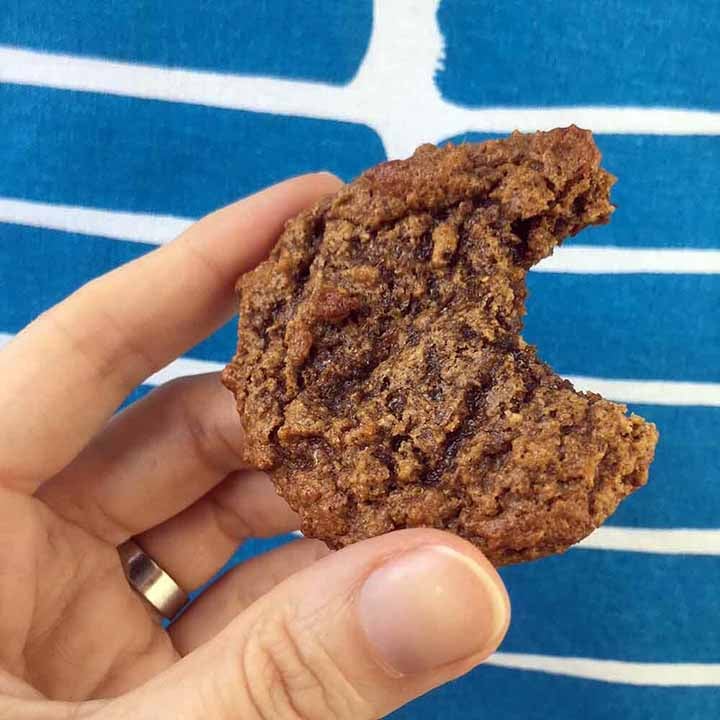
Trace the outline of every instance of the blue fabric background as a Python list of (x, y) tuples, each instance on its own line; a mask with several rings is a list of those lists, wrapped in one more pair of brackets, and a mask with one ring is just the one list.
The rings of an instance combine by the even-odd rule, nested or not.
[[(195, 218), (285, 176), (326, 168), (348, 180), (386, 156), (379, 131), (363, 124), (0, 82), (0, 198)], [(652, 106), (720, 110), (720, 4), (710, 0), (696, 2), (628, 0), (505, 2), (442, 0), (437, 17), (446, 52), (434, 80), (444, 99), (469, 107)], [(373, 24), (372, 2), (218, 0), (211, 2), (144, 0), (4, 0), (0, 9), (0, 45), (155, 65), (316, 81), (339, 87), (353, 79), (368, 48)], [(513, 601), (514, 620), (502, 651), (661, 663), (720, 663), (720, 558), (584, 550), (502, 571)], [(720, 277), (716, 274), (587, 275), (531, 273), (526, 336), (561, 373), (605, 378), (686, 380), (720, 383)], [(606, 134), (597, 137), (607, 167), (621, 178), (612, 196), (619, 207), (610, 226), (585, 232), (577, 242), (596, 246), (720, 249), (720, 135)], [(484, 666), (392, 715), (394, 719), (475, 718), (564, 720), (710, 718), (720, 717), (720, 688), (632, 686)], [(648, 487), (624, 503), (609, 525), (644, 528), (717, 528), (720, 524), (720, 407), (643, 405), (632, 408), (658, 424), (662, 437)], [(150, 245), (0, 222), (0, 332), (16, 333), (37, 314), (89, 279), (150, 250)], [(220, 362), (231, 356), (235, 341), (232, 323), (192, 350), (191, 357)], [(289, 538), (251, 542), (238, 551), (234, 563)], [(467, 133), (452, 140), (485, 139), (487, 134)], [(317, 116), (332, 118), (332, 107)]]

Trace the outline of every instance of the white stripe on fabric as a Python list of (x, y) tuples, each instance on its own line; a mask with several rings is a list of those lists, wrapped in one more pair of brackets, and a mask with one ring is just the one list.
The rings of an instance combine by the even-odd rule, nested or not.
[[(0, 197), (0, 222), (19, 224), (120, 240), (153, 244), (165, 244), (181, 234), (194, 220), (190, 218), (144, 213), (114, 211), (94, 208), (51, 204), (5, 197)], [(577, 274), (629, 274), (638, 273), (661, 274), (720, 274), (720, 250), (684, 248), (630, 248), (593, 246), (573, 244), (556, 250), (553, 256), (542, 261), (532, 271)]]
[(82, 207), (50, 204), (4, 197), (0, 197), (0, 222), (12, 223), (119, 240), (156, 244), (162, 244), (168, 242), (183, 232), (194, 221), (186, 218), (154, 214), (124, 212)]
[(612, 379), (578, 376), (566, 376), (578, 390), (596, 392), (611, 400), (624, 403), (647, 404), (671, 406), (693, 406), (720, 407), (720, 383), (629, 379)]
[(221, 371), (224, 367), (224, 363), (218, 363), (209, 361), (190, 358), (179, 358), (174, 361), (154, 374), (146, 380), (144, 384), (152, 386), (157, 386), (183, 376), (188, 376)]
[[(530, 132), (574, 123), (598, 133), (685, 135), (720, 135), (720, 112), (667, 108), (587, 106), (543, 108), (517, 108), (503, 107), (469, 108), (453, 104), (441, 96), (434, 82), (434, 72), (442, 53), (442, 41), (430, 2), (421, 6), (422, 12), (404, 14), (401, 3), (376, 3), (376, 15), (369, 49), (355, 78), (347, 86), (161, 67), (50, 53), (0, 46), (0, 82), (188, 103), (224, 108), (361, 123), (378, 131), (389, 158), (407, 157), (420, 142), (436, 142), (468, 132), (506, 133), (516, 129)], [(416, 29), (396, 34), (398, 20), (404, 27), (413, 22)], [(428, 46), (418, 42), (427, 36)], [(406, 92), (407, 87), (414, 87), (412, 95)]]
[(660, 529), (604, 526), (599, 528), (575, 547), (582, 549), (607, 550), (644, 553), (720, 556), (720, 529)]
[(500, 652), (491, 656), (485, 663), (494, 666), (517, 670), (525, 670), (613, 683), (642, 686), (688, 687), (709, 686), (720, 686), (720, 664), (682, 663), (650, 663), (526, 654)]
[(631, 274), (636, 273), (659, 274), (720, 274), (720, 250), (712, 250), (677, 248), (633, 248), (573, 245), (558, 248), (553, 255), (539, 263), (533, 270), (543, 272), (582, 274)]

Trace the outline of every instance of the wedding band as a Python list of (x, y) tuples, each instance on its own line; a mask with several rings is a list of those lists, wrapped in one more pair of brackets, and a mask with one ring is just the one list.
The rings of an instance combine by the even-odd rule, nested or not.
[(120, 546), (118, 550), (126, 577), (132, 588), (137, 592), (158, 611), (163, 618), (173, 619), (188, 601), (188, 596), (178, 585), (167, 572), (166, 572), (131, 539)]

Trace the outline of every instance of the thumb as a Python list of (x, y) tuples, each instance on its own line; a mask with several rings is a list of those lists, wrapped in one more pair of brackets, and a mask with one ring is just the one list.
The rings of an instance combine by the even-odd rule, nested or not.
[(132, 718), (166, 717), (157, 711), (164, 708), (168, 717), (264, 720), (371, 719), (381, 717), (423, 693), (468, 671), (495, 650), (509, 626), (509, 604), (503, 584), (492, 566), (477, 549), (457, 537), (434, 530), (420, 529), (395, 532), (357, 544), (324, 558), (311, 567), (290, 577), (236, 618), (222, 633), (135, 694)]

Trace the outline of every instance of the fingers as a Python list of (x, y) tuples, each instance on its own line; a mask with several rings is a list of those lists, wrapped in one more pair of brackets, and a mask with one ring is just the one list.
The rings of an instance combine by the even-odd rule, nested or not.
[(211, 717), (226, 720), (244, 717), (260, 720), (271, 718), (327, 718), (366, 720), (378, 718), (432, 688), (468, 671), (495, 649), (506, 631), (509, 619), (508, 599), (497, 573), (479, 551), (459, 538), (431, 530), (406, 530), (373, 539), (331, 554), (285, 580), (232, 621), (216, 638), (197, 649), (157, 679), (125, 699), (128, 714), (141, 720), (152, 717), (158, 706), (175, 710), (189, 719)]
[(282, 581), (293, 574), (312, 565), (331, 552), (326, 545), (318, 540), (298, 539), (243, 563), (234, 568), (198, 598), (192, 605), (169, 629), (176, 650), (184, 656), (214, 637), (254, 602), (266, 594)]
[(238, 275), (250, 269), (266, 254), (288, 218), (338, 186), (340, 181), (324, 173), (286, 181), (204, 218), (174, 242), (92, 282), (37, 319), (0, 352), (0, 377), (4, 378), (0, 392), (0, 478), (3, 485), (30, 493), (73, 458), (134, 386), (213, 331), (229, 316), (232, 308), (232, 286)]
[(71, 464), (41, 488), (36, 494), (57, 513), (113, 545), (117, 545), (175, 515), (204, 495), (230, 473), (242, 466), (243, 433), (232, 395), (222, 386), (216, 373), (177, 380), (155, 390), (114, 418)]
[(56, 513), (114, 546), (134, 536), (145, 551), (188, 592), (208, 581), (247, 537), (265, 537), (298, 529), (299, 518), (277, 494), (265, 473), (254, 471), (232, 472), (241, 466), (242, 430), (232, 395), (221, 385), (217, 373), (180, 379), (157, 389), (113, 419), (65, 470), (41, 487), (36, 494)]
[(243, 541), (250, 537), (270, 537), (298, 529), (300, 523), (299, 518), (277, 494), (267, 475), (257, 471), (247, 471), (229, 476), (209, 494), (181, 513), (162, 524), (140, 535), (137, 540), (143, 549), (183, 588), (188, 591), (198, 588), (212, 578), (229, 559)]

